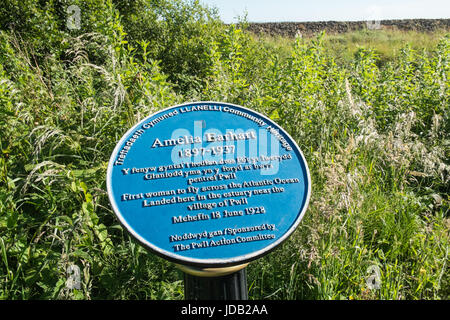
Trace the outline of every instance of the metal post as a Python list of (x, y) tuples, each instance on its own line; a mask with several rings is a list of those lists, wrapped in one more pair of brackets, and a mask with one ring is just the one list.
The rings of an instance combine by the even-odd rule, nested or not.
[(215, 268), (205, 269), (200, 269), (177, 265), (184, 273), (184, 284), (185, 300), (248, 300), (247, 276), (246, 269), (247, 264), (235, 267), (214, 269)]
[(185, 289), (185, 300), (248, 300), (247, 285), (247, 279), (246, 270), (245, 268), (228, 275), (217, 277), (200, 277), (185, 273), (184, 279)]

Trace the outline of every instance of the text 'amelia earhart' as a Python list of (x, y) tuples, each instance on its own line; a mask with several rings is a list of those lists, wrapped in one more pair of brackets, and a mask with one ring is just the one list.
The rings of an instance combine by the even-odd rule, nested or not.
[[(233, 141), (246, 140), (257, 139), (255, 131), (250, 131), (246, 132), (240, 133), (229, 132), (225, 134), (207, 133), (204, 136), (204, 141), (209, 142), (207, 143), (214, 142)], [(155, 139), (151, 147), (153, 148), (160, 147), (166, 147), (180, 145), (199, 143), (203, 142), (202, 138), (198, 136), (185, 136), (174, 139), (169, 139), (161, 141), (158, 137)]]

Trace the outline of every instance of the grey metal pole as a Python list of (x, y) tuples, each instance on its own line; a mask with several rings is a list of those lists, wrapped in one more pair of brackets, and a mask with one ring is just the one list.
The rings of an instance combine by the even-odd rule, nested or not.
[(185, 300), (247, 300), (248, 298), (247, 278), (246, 267), (248, 263), (229, 267), (204, 268), (175, 264), (179, 269), (184, 272), (184, 286)]
[(184, 273), (185, 297), (186, 300), (248, 300), (247, 277), (246, 269), (244, 268), (236, 272), (227, 275), (215, 277), (204, 277), (192, 275), (188, 273)]

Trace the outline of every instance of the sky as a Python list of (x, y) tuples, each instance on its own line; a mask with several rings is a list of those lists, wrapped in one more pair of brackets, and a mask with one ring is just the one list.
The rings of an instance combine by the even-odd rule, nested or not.
[(361, 21), (372, 20), (425, 18), (423, 19), (446, 18), (450, 18), (450, 0), (374, 0), (376, 1), (356, 0), (199, 0), (205, 5), (217, 7), (219, 10), (220, 19), (226, 23), (238, 22), (237, 16), (243, 17), (245, 12), (247, 12), (247, 21), (252, 22), (275, 22), (290, 21), (295, 22), (318, 21)]

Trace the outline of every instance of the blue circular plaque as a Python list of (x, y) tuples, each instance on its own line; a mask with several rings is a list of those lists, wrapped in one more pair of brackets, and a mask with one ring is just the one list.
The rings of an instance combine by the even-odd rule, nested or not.
[(311, 192), (309, 169), (301, 151), (293, 139), (279, 126), (270, 119), (252, 110), (232, 104), (215, 102), (195, 102), (168, 108), (146, 118), (129, 130), (117, 144), (110, 158), (107, 175), (107, 185), (109, 198), (115, 213), (124, 227), (147, 248), (168, 259), (184, 265), (218, 267), (241, 264), (262, 256), (281, 244), (297, 227), (307, 208)]

